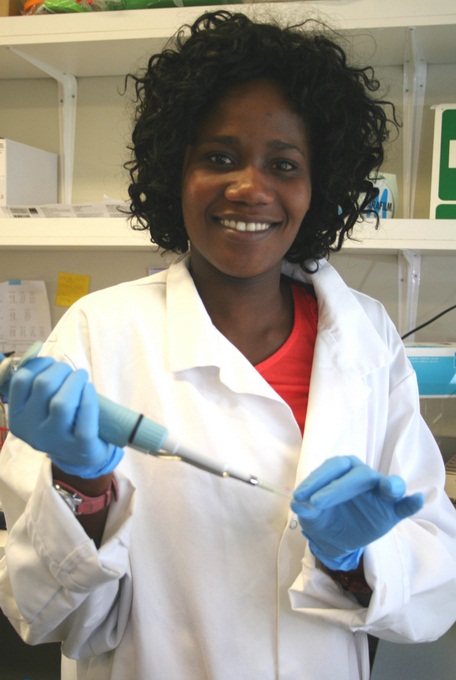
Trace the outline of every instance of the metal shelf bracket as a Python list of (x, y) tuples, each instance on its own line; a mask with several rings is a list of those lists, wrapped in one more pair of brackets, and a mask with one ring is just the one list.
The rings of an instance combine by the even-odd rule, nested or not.
[(403, 74), (403, 101), (404, 113), (403, 136), (403, 173), (404, 177), (403, 190), (403, 217), (408, 219), (413, 217), (415, 198), (422, 123), (427, 74), (427, 64), (417, 36), (417, 29), (412, 27), (406, 29)]
[(9, 49), (21, 58), (27, 61), (48, 75), (56, 81), (58, 86), (59, 118), (60, 146), (60, 201), (69, 205), (72, 201), (72, 194), (75, 146), (75, 136), (77, 101), (77, 80), (75, 76), (61, 71), (48, 63), (17, 48), (10, 45)]
[[(421, 277), (421, 254), (412, 250), (403, 250), (398, 253), (398, 293), (399, 297), (398, 304), (398, 329), (401, 336), (416, 327), (420, 283)], [(409, 342), (414, 340), (414, 333), (407, 338)]]

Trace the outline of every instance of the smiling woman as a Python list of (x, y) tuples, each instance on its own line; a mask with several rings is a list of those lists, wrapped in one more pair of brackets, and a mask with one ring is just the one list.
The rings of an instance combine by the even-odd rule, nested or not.
[(192, 269), (195, 280), (199, 282), (198, 263), (202, 257), (215, 269), (226, 275), (252, 278), (264, 275), (273, 268), (275, 280), (280, 272), (282, 260), (294, 241), (310, 205), (311, 191), (310, 153), (304, 124), (301, 118), (292, 108), (277, 85), (271, 81), (261, 80), (234, 86), (224, 94), (203, 120), (192, 143), (187, 148), (184, 160), (182, 179), (182, 208), (184, 221), (192, 252)]
[(283, 29), (276, 23), (257, 24), (241, 14), (232, 16), (227, 12), (206, 13), (190, 27), (184, 27), (165, 51), (152, 57), (144, 74), (128, 76), (136, 83), (137, 113), (133, 137), (134, 159), (128, 165), (132, 180), (130, 187), (131, 210), (138, 228), (150, 229), (151, 239), (164, 248), (184, 252), (188, 249), (188, 239), (183, 220), (180, 198), (182, 155), (187, 145), (192, 144), (199, 133), (201, 123), (229, 90), (242, 84), (263, 79), (278, 86), (290, 109), (305, 127), (307, 162), (312, 158), (312, 202), (286, 258), (312, 270), (318, 260), (341, 247), (344, 239), (376, 194), (367, 178), (383, 161), (383, 146), (391, 128), (396, 128), (394, 107), (374, 96), (380, 86), (370, 68), (357, 68), (349, 64), (334, 32), (317, 22), (303, 21), (302, 25)]

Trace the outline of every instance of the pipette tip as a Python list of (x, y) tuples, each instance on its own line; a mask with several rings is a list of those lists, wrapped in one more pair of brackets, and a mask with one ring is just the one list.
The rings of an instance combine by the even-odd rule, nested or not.
[(263, 481), (263, 480), (256, 479), (255, 485), (256, 485), (263, 489), (285, 498), (292, 501), (293, 496), (292, 491), (287, 488), (279, 488)]

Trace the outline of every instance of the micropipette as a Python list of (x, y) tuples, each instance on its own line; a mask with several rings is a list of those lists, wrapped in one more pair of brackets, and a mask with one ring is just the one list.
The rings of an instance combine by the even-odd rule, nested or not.
[[(292, 496), (291, 490), (278, 488), (260, 479), (256, 476), (231, 468), (229, 464), (216, 461), (209, 457), (196, 452), (184, 446), (170, 435), (166, 428), (145, 416), (112, 401), (102, 395), (98, 395), (99, 409), (99, 437), (105, 441), (123, 448), (129, 446), (139, 451), (166, 460), (179, 460), (218, 476), (226, 478), (232, 478), (263, 489), (291, 500)], [(41, 343), (35, 343), (25, 352), (16, 369), (14, 369), (12, 357), (6, 358), (0, 363), (0, 393), (7, 394), (9, 381), (14, 371), (19, 369), (29, 361), (37, 356), (41, 348)]]

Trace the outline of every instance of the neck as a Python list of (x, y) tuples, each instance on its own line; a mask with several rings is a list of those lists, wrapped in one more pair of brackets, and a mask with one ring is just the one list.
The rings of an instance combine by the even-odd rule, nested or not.
[(293, 327), (293, 302), (289, 282), (282, 279), (279, 270), (254, 278), (245, 279), (226, 276), (219, 271), (206, 272), (194, 271), (191, 266), (190, 270), (200, 296), (213, 323), (220, 332), (246, 356), (252, 364), (259, 363), (275, 352), (287, 339)]

